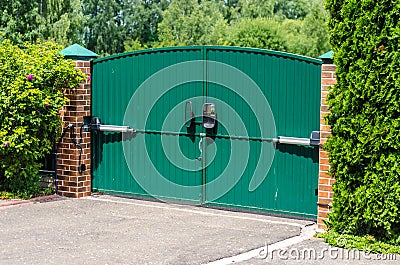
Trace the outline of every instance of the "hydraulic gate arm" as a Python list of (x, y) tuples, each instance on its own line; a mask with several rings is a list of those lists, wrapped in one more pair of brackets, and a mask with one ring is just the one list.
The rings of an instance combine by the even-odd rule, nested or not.
[[(209, 135), (214, 137), (222, 138), (238, 140), (245, 140), (267, 142), (271, 142), (275, 144), (287, 144), (291, 145), (312, 146), (320, 146), (320, 131), (312, 131), (310, 138), (299, 138), (295, 137), (279, 136), (276, 138), (245, 137), (241, 136), (219, 135)], [(83, 124), (84, 131), (88, 131), (92, 130), (99, 131), (118, 132), (125, 133), (147, 133), (177, 135), (193, 135), (188, 133), (182, 132), (165, 132), (146, 130), (138, 130), (134, 129), (129, 126), (105, 125), (101, 124), (100, 118), (96, 117), (85, 116), (84, 119), (84, 126)]]
[(128, 133), (136, 133), (136, 130), (128, 126), (109, 125), (105, 125), (101, 124), (101, 120), (97, 117), (85, 116), (84, 118), (84, 122), (83, 127), (85, 132), (92, 131), (90, 130), (99, 131), (115, 132)]
[(313, 131), (311, 134), (310, 138), (298, 138), (294, 137), (278, 136), (277, 143), (284, 144), (298, 145), (309, 146), (320, 146), (320, 132), (318, 131)]

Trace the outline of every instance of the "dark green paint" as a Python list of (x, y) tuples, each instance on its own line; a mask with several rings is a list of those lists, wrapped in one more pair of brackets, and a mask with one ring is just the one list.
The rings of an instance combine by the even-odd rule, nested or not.
[[(198, 194), (180, 194), (177, 190), (163, 191), (156, 195), (173, 200), (186, 201), (230, 208), (239, 208), (312, 218), (316, 218), (317, 210), (315, 191), (318, 181), (318, 148), (282, 145), (277, 146), (271, 169), (260, 186), (254, 191), (249, 192), (249, 183), (257, 164), (261, 148), (265, 145), (271, 145), (271, 137), (263, 138), (255, 116), (249, 105), (241, 99), (237, 93), (218, 84), (207, 82), (192, 82), (177, 86), (162, 95), (154, 105), (145, 128), (139, 128), (139, 133), (131, 141), (136, 141), (144, 137), (151, 160), (159, 172), (172, 182), (188, 186), (199, 186)], [(207, 62), (216, 61), (235, 67), (250, 77), (261, 89), (263, 94), (267, 98), (275, 118), (276, 136), (309, 137), (312, 130), (319, 130), (320, 82), (320, 60), (279, 52), (256, 49), (229, 47), (174, 47), (141, 51), (112, 56), (95, 60), (93, 67), (93, 98), (92, 116), (99, 116), (104, 124), (127, 125), (134, 127), (134, 124), (122, 124), (125, 110), (132, 95), (142, 82), (159, 70), (177, 63), (204, 59), (203, 75), (205, 80), (214, 77), (232, 78), (222, 71), (213, 73)], [(133, 178), (126, 164), (122, 148), (122, 139), (121, 134), (93, 133), (93, 189), (101, 191), (146, 197), (150, 197)], [(218, 113), (220, 119), (232, 127), (229, 134), (221, 123), (215, 131), (206, 131), (201, 124), (201, 117), (196, 118), (195, 123), (189, 129), (184, 126), (184, 111), (175, 113), (173, 118), (182, 126), (175, 130), (163, 130), (162, 125), (168, 113), (178, 104), (191, 97), (203, 97), (203, 103), (215, 98), (225, 102), (235, 109), (242, 119), (248, 132), (248, 136), (239, 135), (226, 113)], [(248, 142), (250, 149), (250, 158), (245, 170), (237, 184), (223, 196), (210, 202), (207, 195), (213, 192), (200, 185), (215, 179), (228, 164), (232, 141)], [(161, 134), (165, 141), (178, 141), (180, 151), (186, 157), (194, 160), (187, 167), (197, 169), (209, 159), (208, 142), (202, 142), (203, 153), (200, 160), (195, 160), (200, 157), (199, 144), (201, 138), (200, 133), (206, 133), (212, 138), (218, 149), (215, 158), (205, 170), (189, 171), (183, 170), (169, 162), (161, 144)], [(148, 169), (142, 168), (145, 150), (139, 150), (127, 158), (143, 174), (147, 174)], [(193, 105), (195, 114), (201, 113), (201, 103)], [(168, 77), (173, 81), (180, 73)], [(192, 75), (191, 69), (186, 69), (185, 74)], [(142, 104), (148, 104), (145, 97)]]

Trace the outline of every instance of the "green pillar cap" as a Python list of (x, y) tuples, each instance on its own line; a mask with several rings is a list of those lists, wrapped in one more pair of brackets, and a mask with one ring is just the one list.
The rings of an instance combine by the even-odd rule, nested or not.
[(318, 57), (320, 59), (322, 59), (322, 63), (325, 64), (332, 64), (333, 62), (333, 52), (332, 50)]
[(91, 59), (98, 57), (99, 55), (85, 48), (80, 45), (75, 43), (75, 44), (72, 45), (62, 50), (61, 52), (66, 58), (76, 60), (81, 60), (88, 61)]

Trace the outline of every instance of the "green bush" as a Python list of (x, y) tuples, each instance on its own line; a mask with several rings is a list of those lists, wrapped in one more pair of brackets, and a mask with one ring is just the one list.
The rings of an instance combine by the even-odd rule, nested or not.
[(278, 22), (272, 19), (257, 18), (255, 19), (242, 19), (237, 22), (231, 26), (231, 30), (227, 37), (227, 43), (232, 46), (250, 47), (259, 48), (263, 48), (282, 51), (287, 51), (287, 49), (284, 38), (279, 35), (280, 26)]
[(337, 84), (330, 90), (328, 103), (332, 114), (327, 117), (333, 135), (324, 146), (328, 150), (331, 166), (331, 173), (336, 179), (334, 186), (333, 212), (329, 215), (328, 228), (335, 232), (358, 236), (370, 235), (378, 240), (400, 246), (400, 240), (400, 44), (400, 1), (378, 0), (327, 0), (327, 7), (332, 15), (329, 24), (331, 37), (330, 41), (334, 51), (334, 62), (337, 67)]
[(393, 245), (380, 241), (376, 240), (374, 237), (369, 235), (365, 236), (356, 236), (343, 234), (343, 235), (331, 230), (326, 232), (316, 235), (316, 237), (325, 239), (323, 240), (330, 245), (346, 249), (356, 249), (367, 252), (388, 254), (389, 253), (396, 254), (400, 254), (400, 246)]
[(74, 63), (70, 60), (65, 60), (59, 52), (61, 48), (52, 42), (33, 44), (25, 44), (25, 48), (19, 48), (7, 40), (0, 42), (0, 190), (10, 191), (24, 197), (35, 194), (38, 189), (38, 171), (41, 165), (38, 161), (51, 151), (53, 142), (58, 137), (61, 126), (61, 121), (59, 117), (59, 111), (68, 99), (64, 96), (63, 91), (76, 88), (85, 77), (81, 71), (74, 68)]

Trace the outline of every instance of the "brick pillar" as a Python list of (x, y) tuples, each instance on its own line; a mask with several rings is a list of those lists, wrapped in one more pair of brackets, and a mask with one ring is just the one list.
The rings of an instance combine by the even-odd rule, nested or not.
[[(61, 143), (58, 153), (57, 169), (58, 179), (58, 195), (77, 198), (91, 195), (91, 149), (90, 144), (91, 140), (89, 132), (83, 132), (81, 147), (82, 145), (81, 164), (85, 165), (86, 169), (80, 174), (79, 169), (80, 165), (79, 160), (80, 148), (73, 143), (71, 136), (70, 129), (68, 129)], [(83, 123), (83, 116), (91, 116), (91, 81), (90, 77), (91, 71), (91, 64), (90, 60), (98, 55), (76, 44), (75, 44), (61, 51), (67, 59), (73, 59), (75, 63), (75, 67), (79, 69), (88, 76), (87, 80), (79, 85), (79, 87), (67, 95), (70, 101), (64, 107), (61, 112), (61, 116), (63, 123), (64, 130), (68, 125), (72, 125), (76, 137), (76, 141), (80, 141), (80, 128)]]
[[(319, 172), (318, 195), (318, 218), (317, 223), (319, 229), (327, 229), (323, 221), (327, 220), (327, 216), (331, 209), (331, 204), (333, 197), (332, 186), (335, 181), (328, 173), (330, 167), (329, 163), (328, 154), (321, 146), (319, 152)], [(335, 74), (336, 68), (331, 58), (324, 58), (321, 56), (322, 61), (321, 86), (321, 96), (320, 119), (321, 143), (322, 144), (326, 143), (327, 137), (331, 135), (330, 130), (330, 126), (325, 125), (324, 116), (330, 113), (328, 107), (326, 103), (326, 99), (328, 92), (328, 88), (336, 83), (336, 78)]]
[[(68, 130), (61, 143), (58, 158), (58, 189), (59, 195), (64, 196), (77, 198), (90, 195), (91, 191), (91, 168), (90, 137), (90, 133), (83, 132), (82, 137), (82, 145), (81, 163), (86, 165), (86, 170), (81, 173), (78, 170), (80, 165), (79, 160), (80, 149), (72, 142), (70, 130)], [(73, 130), (78, 142), (80, 139), (80, 127), (83, 122), (83, 116), (90, 116), (90, 104), (91, 102), (90, 85), (89, 81), (83, 83), (73, 92), (67, 96), (70, 100), (62, 110), (62, 119), (64, 128), (69, 125), (73, 125)], [(75, 61), (76, 68), (80, 69), (89, 76), (90, 72), (90, 61)]]

